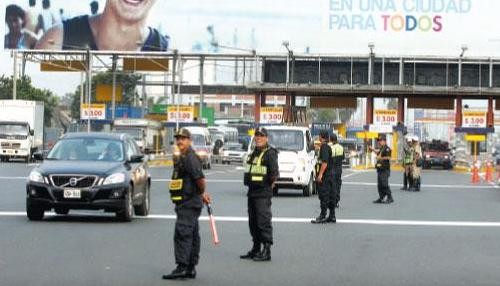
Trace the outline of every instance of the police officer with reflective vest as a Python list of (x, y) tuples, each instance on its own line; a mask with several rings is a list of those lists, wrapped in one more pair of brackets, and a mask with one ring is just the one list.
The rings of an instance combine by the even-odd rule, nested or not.
[(333, 133), (330, 137), (331, 145), (330, 145), (332, 152), (332, 168), (333, 176), (332, 178), (333, 190), (335, 194), (335, 207), (339, 207), (340, 198), (340, 194), (342, 182), (342, 166), (345, 156), (343, 147), (338, 142), (337, 135)]
[(394, 202), (391, 192), (389, 184), (390, 170), (391, 148), (387, 144), (386, 139), (386, 135), (380, 134), (377, 140), (380, 147), (379, 149), (373, 149), (370, 145), (369, 150), (374, 151), (377, 156), (376, 168), (377, 170), (377, 183), (379, 198), (372, 203), (381, 204), (389, 204)]
[[(314, 224), (319, 224), (331, 222), (336, 223), (335, 211), (336, 201), (336, 195), (333, 189), (333, 165), (332, 148), (328, 145), (329, 139), (329, 132), (323, 129), (320, 133), (320, 139), (321, 143), (319, 159), (321, 162), (321, 166), (319, 171), (316, 175), (316, 179), (318, 194), (320, 201), (320, 207), (321, 211), (319, 216), (310, 222)], [(330, 210), (328, 218), (326, 217), (328, 209)]]
[(403, 167), (404, 165), (404, 179), (403, 186), (400, 190), (405, 190), (412, 189), (414, 184), (413, 183), (413, 175), (412, 168), (414, 160), (414, 156), (415, 152), (412, 142), (411, 138), (409, 135), (407, 138), (407, 143), (404, 148)]
[(246, 163), (247, 164), (244, 176), (244, 183), (248, 188), (248, 215), (250, 232), (253, 242), (253, 248), (247, 253), (239, 257), (242, 259), (251, 259), (254, 261), (267, 261), (271, 260), (271, 246), (273, 243), (271, 203), (273, 192), (274, 182), (279, 176), (277, 150), (272, 147), (268, 144), (268, 134), (265, 128), (260, 127), (255, 130), (254, 140), (255, 142), (255, 147), (253, 151), (249, 156)]
[(192, 148), (191, 133), (186, 129), (182, 128), (175, 133), (176, 144), (181, 154), (174, 159), (174, 169), (171, 182), (169, 187), (172, 201), (175, 205), (175, 211), (177, 215), (174, 237), (175, 259), (177, 267), (171, 274), (164, 275), (162, 279), (173, 279), (196, 278), (196, 273), (195, 267), (198, 263), (200, 248), (200, 241), (198, 220), (204, 203), (210, 203), (211, 199), (207, 192), (205, 192), (206, 185), (204, 175), (202, 171), (202, 164), (200, 159)]

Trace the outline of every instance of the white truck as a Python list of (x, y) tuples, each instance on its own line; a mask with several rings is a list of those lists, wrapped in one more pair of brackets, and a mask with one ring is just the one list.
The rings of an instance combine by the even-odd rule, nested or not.
[[(269, 144), (278, 150), (279, 177), (277, 178), (273, 192), (276, 195), (279, 189), (298, 189), (302, 190), (304, 196), (309, 196), (316, 193), (315, 184), (315, 165), (316, 161), (313, 140), (309, 129), (305, 127), (279, 126), (267, 126)], [(244, 164), (246, 164), (246, 159), (253, 149), (255, 145), (254, 138), (252, 138), (247, 155), (244, 159)]]
[(116, 119), (113, 123), (113, 132), (120, 133), (125, 133), (130, 135), (145, 154), (149, 154), (153, 153), (157, 150), (161, 151), (164, 141), (162, 137), (162, 127), (161, 123), (156, 121), (145, 119)]
[(42, 151), (43, 147), (44, 117), (44, 106), (43, 102), (16, 100), (0, 100), (0, 160), (3, 162), (11, 160), (9, 159), (21, 158), (29, 162), (34, 152), (38, 151)]

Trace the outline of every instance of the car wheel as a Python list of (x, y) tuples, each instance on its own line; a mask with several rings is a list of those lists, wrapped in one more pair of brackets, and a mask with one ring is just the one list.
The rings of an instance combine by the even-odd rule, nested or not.
[(311, 196), (311, 195), (313, 192), (313, 187), (314, 189), (313, 184), (314, 184), (313, 181), (313, 177), (311, 174), (309, 182), (305, 188), (304, 186), (303, 192), (303, 196), (307, 197)]
[(69, 213), (69, 209), (68, 208), (58, 207), (59, 208), (55, 208), (54, 210), (56, 214), (61, 215), (67, 215)]
[(135, 213), (140, 216), (148, 216), (150, 209), (150, 187), (148, 184), (148, 187), (147, 187), (141, 203), (141, 205), (135, 207)]
[(116, 214), (118, 218), (122, 221), (129, 222), (132, 220), (134, 210), (132, 198), (132, 195), (133, 189), (130, 185), (127, 193), (125, 197), (124, 206), (123, 210), (117, 212)]
[(27, 216), (29, 220), (34, 221), (39, 221), (43, 219), (44, 215), (44, 209), (40, 207), (35, 205), (27, 204)]

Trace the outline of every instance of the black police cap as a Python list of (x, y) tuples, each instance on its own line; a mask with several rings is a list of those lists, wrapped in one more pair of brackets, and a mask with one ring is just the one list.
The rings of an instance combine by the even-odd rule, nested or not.
[(326, 130), (321, 130), (319, 134), (320, 137), (324, 139), (328, 139), (329, 137), (329, 132)]
[(254, 134), (257, 135), (259, 135), (267, 137), (268, 135), (266, 128), (262, 127), (260, 127), (256, 129)]
[(174, 136), (175, 138), (182, 137), (187, 138), (191, 138), (191, 134), (190, 131), (185, 128), (182, 128), (180, 129), (176, 132)]

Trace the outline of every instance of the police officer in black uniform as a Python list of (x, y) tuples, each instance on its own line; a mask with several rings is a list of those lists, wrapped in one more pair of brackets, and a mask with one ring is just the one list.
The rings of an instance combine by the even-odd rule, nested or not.
[[(335, 213), (336, 197), (333, 188), (333, 165), (332, 148), (328, 145), (329, 139), (329, 132), (323, 129), (320, 133), (320, 139), (321, 143), (319, 155), (319, 161), (321, 161), (321, 166), (319, 171), (316, 175), (316, 180), (321, 211), (319, 216), (315, 219), (310, 223), (319, 224), (330, 222), (335, 223), (336, 221)], [(330, 212), (328, 218), (326, 216), (329, 208)]]
[(333, 189), (335, 196), (335, 207), (338, 208), (340, 200), (340, 194), (342, 183), (342, 166), (344, 158), (345, 158), (344, 149), (342, 145), (338, 143), (337, 135), (333, 133), (330, 137), (332, 154), (332, 177), (333, 175), (332, 182)]
[(271, 203), (272, 193), (275, 181), (279, 176), (277, 150), (272, 147), (268, 144), (268, 134), (265, 128), (260, 127), (255, 130), (254, 142), (255, 140), (255, 148), (248, 158), (247, 165), (244, 176), (244, 183), (248, 188), (248, 205), (249, 227), (253, 242), (253, 247), (248, 253), (240, 256), (241, 259), (251, 259), (255, 261), (267, 261), (271, 260), (271, 252), (270, 248), (273, 243)]
[(370, 149), (376, 153), (377, 157), (376, 170), (377, 168), (377, 182), (378, 187), (379, 199), (375, 200), (374, 203), (379, 204), (389, 204), (394, 202), (391, 192), (389, 184), (390, 170), (391, 148), (387, 145), (386, 141), (386, 137), (384, 134), (380, 134), (377, 140), (380, 146), (380, 149), (374, 149), (370, 147)]
[(207, 192), (205, 192), (206, 185), (201, 161), (192, 148), (191, 133), (186, 129), (182, 128), (176, 132), (175, 136), (180, 155), (174, 159), (174, 169), (170, 186), (171, 199), (175, 205), (175, 211), (177, 215), (174, 237), (175, 259), (177, 267), (171, 274), (164, 275), (162, 279), (173, 279), (196, 278), (196, 273), (195, 267), (198, 263), (200, 248), (200, 241), (198, 220), (204, 203), (210, 203), (211, 199)]

